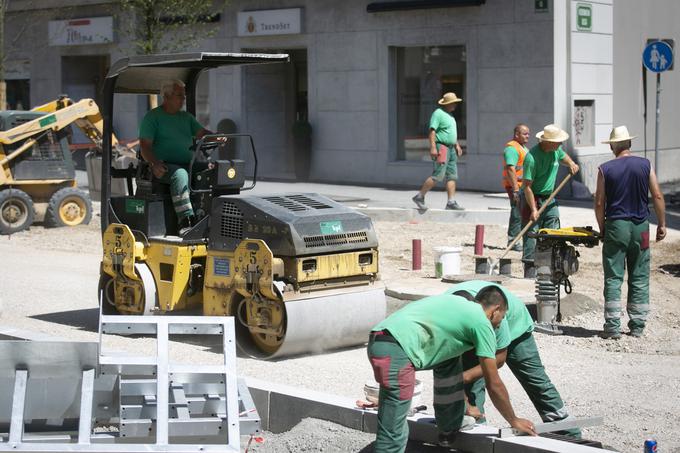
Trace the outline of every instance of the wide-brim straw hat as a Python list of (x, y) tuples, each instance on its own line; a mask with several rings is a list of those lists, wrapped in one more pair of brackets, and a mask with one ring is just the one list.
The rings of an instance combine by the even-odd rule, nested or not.
[(443, 95), (443, 96), (438, 102), (439, 105), (448, 105), (454, 103), (460, 102), (463, 100), (460, 98), (458, 98), (456, 94), (452, 92), (448, 92)]
[(620, 126), (613, 128), (610, 134), (609, 140), (602, 141), (603, 144), (607, 144), (620, 142), (630, 140), (638, 136), (631, 136), (626, 126)]
[(544, 127), (543, 131), (536, 134), (536, 138), (537, 138), (541, 141), (555, 142), (560, 143), (565, 141), (569, 138), (569, 134), (554, 124), (549, 124)]

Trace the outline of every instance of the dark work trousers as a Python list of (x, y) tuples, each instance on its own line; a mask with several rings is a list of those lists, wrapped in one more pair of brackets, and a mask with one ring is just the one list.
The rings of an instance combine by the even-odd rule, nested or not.
[[(374, 452), (379, 453), (402, 453), (405, 449), (409, 433), (407, 421), (415, 385), (415, 368), (399, 344), (388, 334), (373, 332), (370, 337), (367, 350), (369, 359), (374, 372), (375, 380), (380, 384), (378, 418), (378, 425)], [(435, 417), (439, 430), (447, 433), (459, 429), (463, 420), (465, 406), (462, 379), (462, 361), (459, 356), (438, 365), (433, 369), (434, 379), (434, 401)]]
[[(559, 393), (548, 376), (542, 363), (532, 332), (527, 332), (510, 343), (507, 349), (506, 363), (529, 397), (544, 423), (566, 419), (569, 415)], [(472, 384), (465, 385), (465, 389), (470, 405), (476, 406), (484, 414), (485, 390), (484, 378), (480, 378)], [(479, 364), (477, 356), (469, 352), (463, 355), (463, 364), (465, 369), (469, 369)], [(577, 428), (561, 432), (576, 437), (581, 437), (581, 431)]]

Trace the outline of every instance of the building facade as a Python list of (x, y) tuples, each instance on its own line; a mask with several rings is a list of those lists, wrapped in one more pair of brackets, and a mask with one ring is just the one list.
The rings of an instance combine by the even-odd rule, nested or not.
[[(232, 0), (221, 14), (217, 33), (192, 50), (228, 52), (286, 52), (292, 57), (289, 64), (220, 69), (205, 75), (199, 86), (198, 119), (214, 130), (230, 123), (239, 132), (253, 134), (257, 146), (262, 177), (289, 180), (301, 179), (300, 163), (307, 163), (311, 180), (327, 182), (416, 187), (430, 172), (427, 137), (429, 118), (443, 92), (453, 91), (464, 99), (455, 113), (460, 141), (467, 153), (459, 163), (459, 187), (472, 190), (501, 191), (501, 152), (516, 123), (527, 123), (534, 134), (553, 121), (571, 134), (567, 149), (582, 166), (581, 183), (572, 187), (579, 196), (594, 190), (598, 164), (612, 157), (607, 145), (600, 145), (613, 125), (626, 124), (633, 134), (644, 135), (641, 54), (648, 38), (678, 38), (680, 5), (670, 0), (648, 2), (600, 0), (587, 2), (568, 0), (425, 0), (421, 1), (315, 0)], [(16, 0), (8, 5), (6, 36), (19, 35), (21, 39), (5, 40), (8, 101), (13, 108), (42, 103), (64, 92), (74, 98), (97, 97), (109, 64), (131, 52), (130, 38), (118, 32), (120, 22), (133, 19), (116, 16), (115, 1), (77, 0), (40, 1)], [(680, 180), (680, 130), (672, 125), (678, 120), (680, 85), (676, 70), (662, 74), (659, 171), (661, 181)], [(139, 120), (147, 108), (144, 98), (116, 99), (116, 134), (125, 139), (136, 137)], [(647, 156), (654, 162), (654, 76), (647, 77)], [(301, 148), (294, 132), (302, 123), (311, 126), (311, 153)], [(644, 139), (634, 141), (633, 151), (644, 155)]]

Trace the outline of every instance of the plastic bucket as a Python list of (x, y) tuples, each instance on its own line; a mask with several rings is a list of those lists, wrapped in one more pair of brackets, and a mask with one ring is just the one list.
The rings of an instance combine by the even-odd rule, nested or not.
[[(379, 385), (375, 380), (371, 380), (365, 383), (364, 392), (366, 396), (367, 401), (378, 404), (379, 396)], [(415, 381), (414, 392), (413, 396), (411, 400), (411, 404), (410, 409), (412, 410), (416, 407), (420, 405), (423, 385), (420, 380), (416, 379)]]
[(459, 247), (445, 246), (434, 247), (435, 257), (435, 278), (441, 278), (446, 275), (460, 275), (460, 254), (463, 248)]

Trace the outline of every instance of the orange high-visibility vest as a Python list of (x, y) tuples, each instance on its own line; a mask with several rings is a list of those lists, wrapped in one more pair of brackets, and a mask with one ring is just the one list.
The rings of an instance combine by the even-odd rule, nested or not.
[[(518, 187), (522, 187), (523, 173), (523, 163), (525, 158), (526, 152), (523, 146), (516, 141), (512, 140), (506, 143), (505, 147), (512, 146), (518, 153), (518, 161), (515, 166), (515, 170), (518, 183)], [(506, 164), (503, 158), (503, 181), (504, 187), (512, 189), (512, 187), (508, 179)]]

